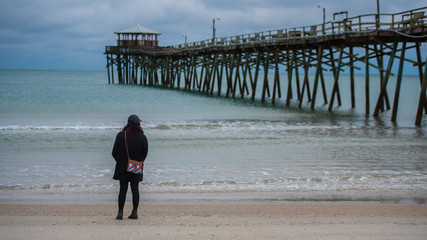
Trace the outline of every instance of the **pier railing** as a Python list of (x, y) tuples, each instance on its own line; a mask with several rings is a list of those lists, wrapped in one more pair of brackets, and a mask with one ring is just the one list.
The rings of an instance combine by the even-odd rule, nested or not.
[(427, 7), (407, 11), (393, 14), (380, 14), (378, 23), (377, 20), (377, 14), (367, 14), (349, 18), (331, 21), (320, 24), (308, 26), (272, 30), (261, 32), (245, 34), (228, 37), (218, 37), (214, 39), (208, 39), (200, 41), (177, 45), (171, 47), (180, 49), (183, 48), (196, 48), (212, 46), (225, 46), (252, 43), (263, 42), (280, 41), (281, 39), (304, 38), (311, 38), (320, 36), (333, 35), (352, 32), (362, 32), (378, 30), (389, 30), (403, 32), (406, 34), (410, 34), (415, 27), (422, 26), (424, 27), (425, 17), (426, 19), (425, 11)]
[(239, 35), (228, 37), (221, 37), (171, 46), (153, 48), (149, 47), (139, 46), (135, 47), (131, 46), (106, 46), (106, 53), (128, 53), (132, 51), (151, 53), (200, 49), (212, 47), (223, 47), (250, 44), (266, 44), (274, 42), (288, 41), (294, 39), (306, 39), (324, 37), (336, 35), (340, 35), (350, 33), (365, 33), (373, 31), (393, 31), (405, 34), (417, 34), (414, 31), (424, 32), (427, 27), (424, 23), (427, 17), (425, 13), (427, 7), (420, 8), (393, 14), (367, 14), (354, 17), (330, 21), (320, 24), (307, 26), (273, 30)]
[(414, 31), (424, 32), (426, 25), (424, 24), (427, 17), (425, 13), (427, 7), (420, 8), (393, 14), (367, 14), (354, 17), (330, 21), (320, 24), (307, 26), (273, 30), (239, 35), (228, 37), (221, 37), (171, 46), (153, 48), (141, 46), (134, 47), (130, 46), (106, 46), (106, 53), (129, 53), (129, 51), (134, 51), (152, 53), (161, 52), (190, 50), (207, 48), (212, 47), (223, 47), (249, 44), (266, 44), (274, 42), (288, 41), (294, 39), (305, 39), (325, 37), (350, 33), (365, 33), (373, 31), (393, 31), (405, 34), (417, 34)]

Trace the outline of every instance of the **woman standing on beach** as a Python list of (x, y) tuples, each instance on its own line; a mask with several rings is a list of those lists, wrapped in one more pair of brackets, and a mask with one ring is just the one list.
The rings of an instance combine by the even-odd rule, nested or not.
[(138, 161), (144, 162), (148, 152), (148, 141), (140, 125), (141, 119), (136, 115), (129, 116), (127, 125), (117, 134), (112, 152), (112, 155), (116, 162), (113, 179), (120, 181), (120, 189), (118, 197), (118, 213), (116, 219), (123, 220), (123, 211), (129, 183), (130, 183), (133, 199), (133, 209), (131, 215), (127, 218), (136, 219), (138, 218), (137, 211), (139, 204), (139, 190), (138, 188), (139, 184), (143, 179), (143, 175), (127, 172), (128, 157), (125, 140), (126, 135), (127, 146), (129, 154), (129, 158)]

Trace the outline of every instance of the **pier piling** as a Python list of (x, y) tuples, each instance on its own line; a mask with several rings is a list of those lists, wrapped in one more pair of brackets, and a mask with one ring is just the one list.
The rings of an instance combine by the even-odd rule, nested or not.
[[(370, 95), (377, 96), (373, 115), (378, 116), (383, 112), (390, 109), (390, 99), (387, 91), (395, 59), (399, 59), (399, 64), (391, 117), (391, 121), (396, 121), (401, 87), (404, 83), (403, 68), (412, 66), (416, 67), (420, 81), (420, 93), (415, 124), (420, 125), (423, 114), (427, 114), (426, 88), (427, 82), (427, 61), (422, 62), (423, 56), (421, 45), (427, 41), (426, 7), (392, 14), (369, 14), (328, 22), (306, 27), (273, 30), (257, 33), (246, 34), (224, 38), (218, 38), (173, 46), (159, 47), (157, 38), (160, 33), (138, 26), (117, 32), (118, 37), (117, 46), (106, 46), (108, 82), (114, 84), (116, 75), (119, 84), (136, 84), (188, 91), (196, 91), (205, 94), (236, 98), (249, 98), (254, 100), (259, 93), (261, 102), (266, 102), (269, 98), (274, 105), (282, 95), (282, 86), (285, 90), (287, 107), (294, 101), (301, 109), (306, 101), (314, 111), (318, 105), (328, 106), (328, 111), (333, 111), (335, 106), (342, 106), (341, 91), (350, 91), (350, 108), (356, 108), (356, 84), (364, 84), (355, 80), (356, 69), (364, 71), (365, 77), (365, 113), (370, 114)], [(379, 93), (371, 93), (371, 68), (377, 69), (379, 74)], [(348, 71), (350, 78), (349, 89), (340, 89), (340, 73)], [(331, 71), (332, 78), (330, 83), (323, 75)], [(409, 59), (411, 49), (416, 59)], [(322, 96), (317, 96), (321, 88)], [(372, 19), (377, 19), (374, 25)], [(324, 98), (319, 103), (318, 98)], [(313, 74), (315, 79), (310, 79)]]

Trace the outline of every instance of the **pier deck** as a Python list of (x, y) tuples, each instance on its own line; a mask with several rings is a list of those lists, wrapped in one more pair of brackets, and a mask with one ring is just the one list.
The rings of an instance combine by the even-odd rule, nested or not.
[[(261, 102), (270, 97), (272, 103), (282, 96), (280, 84), (286, 84), (286, 105), (290, 104), (291, 99), (296, 98), (300, 108), (305, 99), (310, 103), (310, 108), (315, 109), (318, 89), (320, 84), (322, 92), (324, 104), (329, 104), (328, 109), (332, 112), (336, 98), (338, 107), (342, 104), (340, 94), (339, 77), (344, 68), (348, 68), (350, 75), (351, 106), (355, 108), (355, 91), (354, 70), (362, 70), (365, 74), (365, 113), (370, 115), (370, 94), (369, 85), (371, 69), (375, 69), (380, 75), (380, 86), (373, 115), (378, 116), (380, 112), (391, 109), (390, 99), (387, 89), (390, 76), (394, 75), (392, 67), (395, 60), (399, 60), (399, 64), (391, 120), (396, 121), (402, 75), (404, 64), (409, 63), (418, 70), (420, 81), (420, 93), (415, 124), (420, 125), (423, 114), (427, 113), (426, 89), (427, 81), (427, 65), (420, 47), (427, 40), (426, 7), (393, 14), (369, 14), (332, 21), (316, 25), (296, 28), (272, 30), (223, 38), (217, 38), (174, 46), (159, 47), (147, 46), (106, 46), (107, 64), (109, 83), (114, 83), (114, 66), (116, 66), (118, 83), (126, 84), (158, 85), (163, 87), (187, 90), (196, 90), (207, 94), (231, 97), (249, 97), (254, 100), (257, 92), (258, 81), (262, 81)], [(331, 89), (326, 89), (325, 79), (323, 73), (327, 71), (333, 72), (333, 84)], [(414, 51), (415, 59), (408, 59), (407, 51)], [(309, 81), (309, 71), (315, 72), (314, 79)], [(268, 77), (274, 75), (274, 80)]]

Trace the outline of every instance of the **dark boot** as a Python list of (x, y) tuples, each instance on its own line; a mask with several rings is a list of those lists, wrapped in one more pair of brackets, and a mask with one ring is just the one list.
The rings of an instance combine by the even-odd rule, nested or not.
[(138, 209), (133, 209), (131, 215), (127, 218), (132, 219), (138, 219), (137, 210)]
[(118, 220), (122, 220), (123, 218), (123, 210), (119, 210), (116, 218)]

